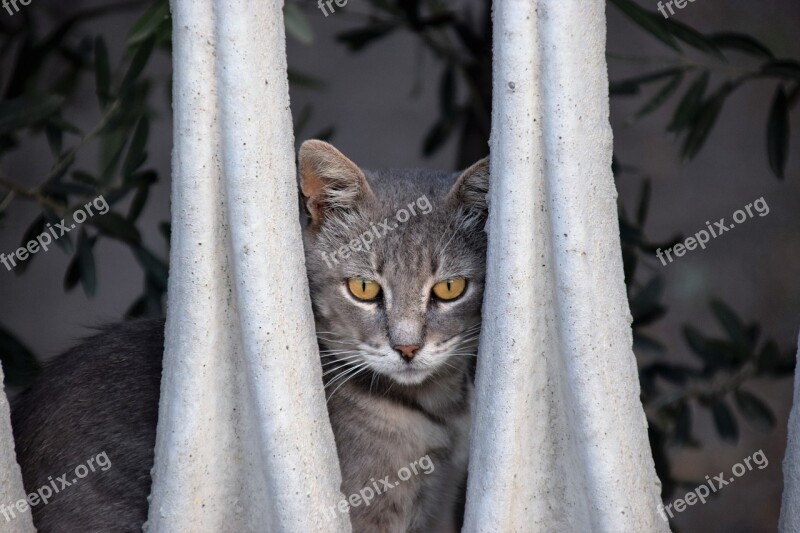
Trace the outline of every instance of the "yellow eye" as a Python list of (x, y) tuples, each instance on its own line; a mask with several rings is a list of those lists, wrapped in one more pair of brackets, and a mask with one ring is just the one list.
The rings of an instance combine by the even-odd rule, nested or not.
[(454, 279), (445, 280), (435, 284), (432, 290), (435, 296), (442, 300), (453, 300), (462, 295), (466, 287), (466, 280), (463, 278), (452, 278)]
[(369, 301), (374, 300), (380, 295), (381, 287), (377, 282), (363, 279), (352, 278), (348, 280), (348, 287), (352, 295), (361, 300)]

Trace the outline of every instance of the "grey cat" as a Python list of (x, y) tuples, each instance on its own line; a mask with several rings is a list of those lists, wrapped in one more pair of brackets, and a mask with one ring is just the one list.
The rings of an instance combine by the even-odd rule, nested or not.
[[(299, 160), (301, 191), (310, 222), (304, 232), (305, 255), (320, 348), (324, 384), (343, 477), (341, 490), (346, 499), (330, 509), (317, 510), (332, 519), (338, 513), (349, 513), (355, 533), (456, 531), (466, 478), (473, 363), (477, 349), (485, 267), (488, 165), (487, 159), (458, 174), (417, 171), (363, 171), (328, 143), (310, 140), (301, 147)], [(48, 504), (30, 507), (38, 531), (139, 531), (146, 518), (157, 417), (164, 329), (164, 320), (145, 320), (113, 325), (51, 362), (33, 385), (13, 402), (12, 421), (25, 486), (29, 494), (102, 451), (113, 461), (113, 467), (91, 474), (53, 495)]]

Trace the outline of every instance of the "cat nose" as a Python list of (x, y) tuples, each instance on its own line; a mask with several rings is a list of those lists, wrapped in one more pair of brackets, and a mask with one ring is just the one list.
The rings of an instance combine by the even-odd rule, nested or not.
[(405, 361), (409, 362), (414, 358), (415, 352), (419, 350), (420, 346), (418, 345), (396, 345), (392, 347), (400, 354), (400, 355)]

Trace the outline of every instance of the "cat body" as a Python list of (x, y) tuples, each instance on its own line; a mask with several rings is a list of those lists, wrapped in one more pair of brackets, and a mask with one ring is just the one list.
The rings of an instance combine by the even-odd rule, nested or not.
[[(420, 171), (364, 172), (326, 142), (308, 141), (300, 150), (301, 191), (311, 221), (304, 231), (304, 245), (329, 413), (342, 471), (344, 500), (329, 510), (314, 510), (332, 518), (338, 513), (349, 513), (355, 533), (454, 532), (466, 480), (473, 365), (480, 323), (486, 238), (483, 229), (487, 209), (488, 165), (485, 160), (460, 175)], [(113, 464), (105, 471), (92, 472), (51, 497), (49, 503), (30, 507), (38, 531), (139, 531), (146, 520), (160, 388), (164, 320), (145, 320), (112, 326), (48, 364), (39, 379), (13, 403), (12, 421), (26, 492), (31, 493), (49, 482), (48, 478), (72, 472), (92, 455), (104, 452)]]

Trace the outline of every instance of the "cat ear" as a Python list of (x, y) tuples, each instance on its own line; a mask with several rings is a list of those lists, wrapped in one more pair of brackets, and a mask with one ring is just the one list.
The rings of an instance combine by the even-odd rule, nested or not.
[(330, 144), (317, 140), (308, 140), (302, 144), (299, 153), (299, 163), (300, 185), (311, 220), (312, 227), (318, 226), (325, 217), (333, 211), (350, 209), (365, 198), (373, 195), (363, 171), (355, 164)]
[(484, 216), (488, 215), (488, 201), (487, 196), (489, 188), (490, 166), (490, 159), (487, 157), (479, 161), (464, 171), (458, 178), (448, 194), (448, 198), (477, 212)]

